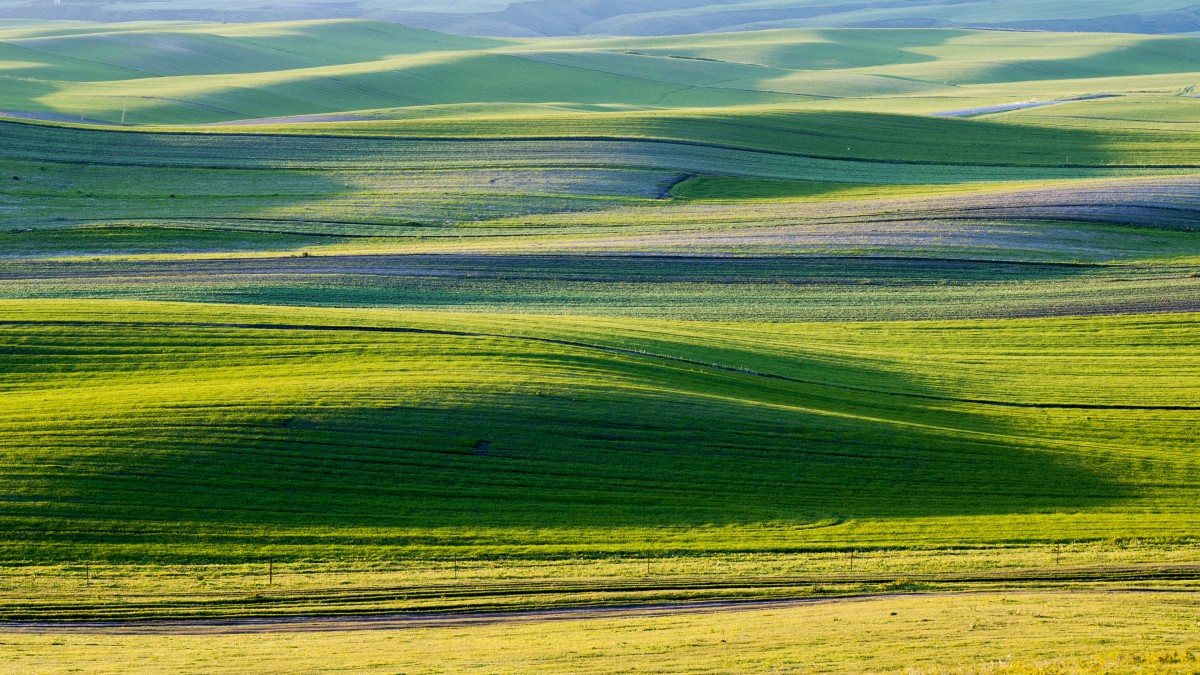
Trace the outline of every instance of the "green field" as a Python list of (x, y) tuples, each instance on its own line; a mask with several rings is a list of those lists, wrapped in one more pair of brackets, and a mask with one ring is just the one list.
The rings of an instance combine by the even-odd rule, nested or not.
[(1195, 316), (908, 324), (678, 324), (641, 320), (438, 314), (37, 301), (5, 304), (5, 456), (9, 459), (6, 555), (15, 558), (238, 559), (266, 550), (297, 558), (439, 555), (450, 545), (469, 555), (700, 550), (792, 550), (849, 546), (996, 544), (1083, 539), (1188, 538), (1197, 519), (1191, 421), (1197, 412)]
[[(511, 39), (461, 37), (370, 21), (311, 21), (269, 24), (144, 23), (77, 26), (73, 24), (0, 25), (0, 110), (39, 113), (60, 121), (99, 121), (131, 125), (207, 123), (256, 118), (338, 114), (353, 119), (470, 119), (462, 128), (497, 129), (503, 136), (534, 123), (528, 118), (553, 117), (553, 128), (601, 125), (598, 129), (663, 131), (690, 124), (693, 137), (710, 142), (770, 142), (779, 125), (739, 124), (737, 132), (719, 129), (757, 108), (761, 114), (837, 110), (883, 114), (951, 112), (987, 106), (1080, 99), (1034, 111), (1103, 111), (1094, 116), (1138, 119), (1171, 105), (1183, 119), (1200, 101), (1179, 96), (1197, 84), (1198, 37), (1113, 34), (1055, 34), (937, 29), (796, 29), (663, 38)], [(822, 127), (888, 123), (913, 135), (941, 129), (971, 129), (970, 140), (1032, 144), (1050, 136), (1048, 131), (1024, 129), (1022, 134), (993, 125), (909, 127), (918, 120), (811, 116), (780, 120), (792, 134), (830, 142)], [(1085, 147), (1117, 149), (1151, 140), (1133, 131), (1087, 134), (1080, 130), (1070, 135)], [(862, 128), (852, 138), (880, 143), (881, 137)], [(582, 112), (629, 112), (633, 119), (611, 115), (577, 117)], [(966, 131), (940, 134), (969, 142)], [(1137, 110), (1122, 115), (1121, 104), (1137, 103)], [(891, 148), (906, 160), (912, 146)], [(1004, 122), (1033, 111), (1000, 114)]]
[[(275, 660), (349, 639), (356, 650), (415, 649), (409, 660), (338, 658), (356, 670), (581, 670), (823, 669), (1035, 672), (1192, 672), (1200, 508), (1200, 465), (1194, 456), (1200, 393), (1200, 38), (1103, 33), (801, 28), (649, 38), (467, 38), (372, 21), (90, 24), (0, 21), (0, 291), (0, 665), (41, 672), (65, 638), (78, 668), (102, 671), (114, 651), (131, 656), (125, 670), (264, 670)], [(513, 625), (472, 624), (483, 611), (929, 593), (826, 605), (863, 644), (853, 661), (832, 656), (825, 638), (783, 635), (817, 605), (664, 616), (585, 617), (509, 656), (488, 646)], [(11, 623), (397, 614), (446, 614), (471, 625), (279, 638), (197, 635), (183, 654), (155, 654), (152, 637), (68, 632), (88, 626)], [(694, 634), (762, 622), (734, 656)], [(630, 630), (661, 631), (661, 641), (597, 642), (594, 660), (562, 646)], [(960, 628), (927, 658), (885, 645)], [(931, 624), (872, 623), (874, 602), (928, 615)], [(623, 661), (631, 650), (685, 654), (676, 661)], [(519, 630), (548, 630), (557, 617), (521, 617)], [(468, 648), (431, 643), (451, 629)], [(938, 5), (965, 18), (980, 4)], [(1132, 607), (1137, 620), (1096, 617)], [(1009, 613), (1007, 592), (1031, 607)]]
[[(169, 637), (171, 649), (163, 649), (163, 634), (73, 632), (67, 635), (41, 632), (9, 633), (0, 637), (12, 664), (31, 672), (53, 672), (62, 667), (64, 652), (74, 655), (71, 662), (91, 672), (285, 672), (324, 670), (333, 662), (358, 672), (582, 672), (722, 673), (779, 671), (1028, 674), (1112, 672), (1192, 674), (1200, 664), (1198, 652), (1179, 645), (1195, 642), (1195, 607), (1185, 595), (1170, 591), (1157, 593), (993, 593), (969, 596), (889, 598), (836, 605), (829, 603), (670, 615), (602, 615), (534, 623), (506, 621), (462, 626), (420, 625), (396, 631), (395, 626), (368, 626), (333, 632), (303, 630), (252, 634), (224, 633), (219, 629)], [(1113, 602), (1121, 603), (1120, 616), (1114, 616)], [(936, 652), (929, 645), (948, 643)]]

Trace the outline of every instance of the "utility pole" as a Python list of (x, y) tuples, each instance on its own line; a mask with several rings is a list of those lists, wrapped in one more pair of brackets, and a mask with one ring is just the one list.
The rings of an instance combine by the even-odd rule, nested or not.
[(127, 106), (123, 108), (120, 124), (120, 126), (125, 126), (126, 115), (127, 111)]
[(90, 588), (90, 562), (85, 564), (85, 586)]
[(269, 560), (269, 569), (268, 586), (273, 585), (273, 556)]
[(855, 560), (856, 550), (852, 550), (850, 553), (850, 571), (853, 573)]

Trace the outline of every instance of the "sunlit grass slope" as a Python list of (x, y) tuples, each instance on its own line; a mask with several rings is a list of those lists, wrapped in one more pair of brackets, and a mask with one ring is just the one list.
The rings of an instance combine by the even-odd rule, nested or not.
[(1195, 315), (992, 322), (786, 325), (677, 323), (623, 319), (568, 319), (138, 303), (10, 302), (1, 304), (3, 415), (4, 555), (11, 558), (233, 559), (266, 549), (290, 557), (429, 555), (454, 547), (469, 555), (712, 550), (781, 550), (846, 546), (949, 545), (1193, 535), (1197, 503), (1192, 421), (1199, 410)]

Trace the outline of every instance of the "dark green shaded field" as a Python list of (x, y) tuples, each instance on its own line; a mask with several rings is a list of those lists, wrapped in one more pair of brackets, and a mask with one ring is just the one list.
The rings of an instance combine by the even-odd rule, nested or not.
[(1033, 263), (1020, 261), (857, 256), (700, 257), (696, 256), (476, 255), (388, 255), (176, 260), (97, 260), (0, 262), (0, 295), (12, 298), (123, 298), (304, 306), (445, 309), (474, 312), (631, 316), (687, 319), (764, 321), (1008, 317), (1200, 310), (1200, 284), (1190, 264)]

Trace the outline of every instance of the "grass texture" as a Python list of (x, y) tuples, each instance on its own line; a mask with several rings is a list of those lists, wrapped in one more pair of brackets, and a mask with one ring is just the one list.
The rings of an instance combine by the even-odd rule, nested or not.
[[(959, 591), (973, 594), (709, 612), (338, 633), (171, 636), (82, 633), (0, 624), (0, 669), (261, 671), (341, 665), (363, 671), (861, 670), (931, 672), (1189, 672), (1200, 477), (1193, 446), (1200, 401), (1200, 150), (1195, 133), (1198, 38), (954, 30), (793, 29), (664, 37), (476, 39), (362, 20), (276, 23), (5, 24), (0, 27), (0, 108), (15, 118), (0, 121), (0, 619), (125, 619), (434, 612)], [(937, 6), (947, 23), (984, 20), (977, 2)], [(1103, 21), (1112, 3), (1092, 3), (1088, 13)]]
[[(75, 666), (91, 672), (272, 672), (318, 671), (335, 662), (359, 672), (559, 672), (604, 673), (617, 672), (706, 673), (780, 671), (913, 673), (1034, 674), (1112, 672), (1193, 673), (1200, 661), (1195, 649), (1180, 645), (1195, 644), (1195, 605), (1177, 593), (1016, 593), (939, 597), (907, 597), (658, 616), (622, 615), (526, 622), (332, 632), (282, 632), (263, 634), (190, 634), (170, 637), (167, 650), (162, 635), (0, 632), (5, 647), (3, 661), (21, 671), (40, 672)], [(1121, 611), (1113, 612), (1113, 600), (1120, 601)]]
[(684, 324), (618, 319), (571, 319), (115, 303), (5, 302), (6, 479), (8, 557), (211, 558), (272, 550), (300, 558), (461, 547), (467, 554), (662, 551), (698, 549), (759, 550), (860, 546), (989, 544), (1127, 537), (1187, 537), (1195, 520), (1189, 421), (1197, 410), (1193, 315), (937, 324)]

